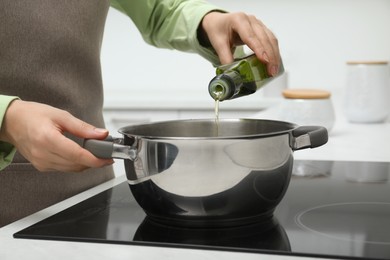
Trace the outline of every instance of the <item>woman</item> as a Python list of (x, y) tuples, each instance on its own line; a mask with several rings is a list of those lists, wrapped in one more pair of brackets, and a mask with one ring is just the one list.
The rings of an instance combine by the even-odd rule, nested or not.
[[(100, 50), (106, 16), (110, 4), (109, 0), (62, 1), (48, 0), (25, 1), (15, 0), (1, 0), (0, 5), (0, 142), (0, 227), (103, 182), (113, 177), (112, 159), (98, 159), (80, 146), (81, 140), (87, 138), (104, 139), (108, 133), (104, 128), (102, 112), (103, 97), (100, 61)], [(278, 74), (280, 57), (277, 41), (273, 34), (257, 18), (241, 13), (228, 13), (202, 0), (140, 0), (136, 1), (122, 0), (114, 0), (111, 5), (129, 16), (143, 35), (145, 41), (158, 47), (197, 52), (214, 64), (228, 63), (233, 60), (232, 50), (239, 45), (246, 44), (253, 50), (261, 61), (267, 64), (268, 74), (274, 75)]]

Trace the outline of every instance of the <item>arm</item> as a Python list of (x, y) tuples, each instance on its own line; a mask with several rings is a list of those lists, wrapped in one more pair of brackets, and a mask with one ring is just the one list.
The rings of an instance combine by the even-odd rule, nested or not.
[(162, 1), (154, 0), (140, 0), (136, 1), (122, 0), (111, 0), (111, 6), (117, 9), (130, 17), (142, 35), (144, 40), (148, 43), (157, 47), (172, 49), (188, 52), (196, 52), (214, 64), (219, 64), (219, 60), (217, 54), (211, 46), (205, 47), (200, 44), (197, 35), (197, 31), (201, 23), (204, 16), (211, 11), (218, 11), (223, 12), (221, 9), (202, 0), (166, 0)]
[[(12, 161), (13, 158), (16, 151), (15, 147), (11, 144), (0, 140), (0, 170), (2, 170), (8, 166)], [(2, 128), (4, 116), (10, 104), (16, 99), (18, 99), (17, 97), (11, 96), (0, 95), (0, 129)]]
[(122, 0), (112, 0), (111, 5), (128, 15), (133, 21), (143, 36), (145, 41), (158, 47), (175, 49), (183, 51), (191, 51), (196, 52), (211, 62), (215, 65), (229, 63), (233, 61), (233, 52), (237, 46), (245, 44), (254, 51), (256, 55), (263, 63), (267, 64), (268, 73), (273, 76), (278, 74), (281, 61), (277, 39), (269, 29), (259, 20), (255, 16), (242, 13), (226, 13), (221, 9), (202, 0), (140, 0), (136, 1)]

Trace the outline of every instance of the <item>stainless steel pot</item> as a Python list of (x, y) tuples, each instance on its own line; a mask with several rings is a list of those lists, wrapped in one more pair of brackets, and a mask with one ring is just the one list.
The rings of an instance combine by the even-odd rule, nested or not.
[(271, 217), (275, 208), (283, 197), (289, 184), (293, 163), (293, 151), (306, 148), (313, 148), (325, 144), (328, 139), (326, 128), (318, 126), (299, 126), (287, 122), (250, 119), (227, 119), (219, 120), (218, 124), (211, 120), (182, 120), (161, 122), (123, 127), (118, 131), (123, 134), (123, 139), (108, 141), (87, 140), (84, 146), (98, 157), (109, 158), (123, 158), (130, 188), (137, 202), (151, 219), (167, 224), (185, 226), (229, 226), (247, 224), (262, 219)]

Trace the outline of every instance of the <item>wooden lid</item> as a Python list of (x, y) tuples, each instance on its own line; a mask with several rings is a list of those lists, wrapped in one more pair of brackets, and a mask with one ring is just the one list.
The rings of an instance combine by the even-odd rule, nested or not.
[(347, 65), (386, 65), (389, 63), (386, 61), (349, 61), (348, 60)]
[(287, 89), (282, 92), (282, 93), (285, 98), (292, 99), (325, 99), (330, 98), (331, 94), (329, 91), (316, 89)]

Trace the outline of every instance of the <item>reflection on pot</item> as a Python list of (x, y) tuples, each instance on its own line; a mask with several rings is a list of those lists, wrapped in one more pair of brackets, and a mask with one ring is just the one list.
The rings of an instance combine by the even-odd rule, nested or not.
[(287, 252), (291, 251), (290, 243), (287, 235), (285, 231), (275, 218), (271, 218), (262, 222), (258, 222), (254, 224), (248, 225), (225, 228), (183, 228), (175, 226), (169, 226), (155, 222), (148, 217), (146, 217), (138, 229), (134, 236), (134, 241), (157, 242), (167, 245), (172, 244), (195, 248), (214, 246), (222, 248), (229, 248), (230, 251), (233, 248), (242, 248), (239, 250), (268, 250), (283, 251)]
[[(178, 226), (191, 227), (221, 227), (234, 226), (255, 223), (261, 220), (267, 219), (272, 215), (275, 208), (283, 197), (288, 187), (290, 179), (293, 159), (291, 154), (287, 161), (275, 169), (260, 171), (252, 171), (236, 185), (221, 192), (205, 196), (186, 196), (177, 193), (172, 190), (168, 191), (162, 188), (153, 181), (153, 179), (134, 185), (129, 185), (134, 197), (138, 203), (144, 210), (147, 215), (160, 223)], [(182, 182), (182, 186), (193, 187), (193, 182)], [(215, 185), (211, 181), (208, 185)]]

